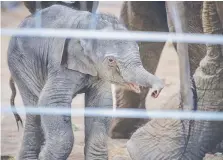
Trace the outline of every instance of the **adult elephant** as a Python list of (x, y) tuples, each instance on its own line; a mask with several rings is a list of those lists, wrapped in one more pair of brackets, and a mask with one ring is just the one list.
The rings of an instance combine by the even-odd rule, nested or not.
[[(164, 160), (169, 159), (180, 159), (201, 160), (205, 155), (205, 153), (210, 152), (223, 140), (223, 123), (216, 121), (205, 121), (171, 120), (152, 120), (142, 127), (137, 130), (131, 137), (127, 144), (127, 147), (131, 157), (134, 160), (142, 160), (146, 159), (149, 160), (160, 159)], [(177, 50), (183, 48), (187, 49), (183, 51), (189, 52), (190, 60), (190, 70), (195, 82), (197, 94), (197, 110), (214, 111), (220, 112), (223, 111), (223, 45), (213, 45), (209, 44), (205, 45), (188, 45), (188, 50), (187, 48), (187, 44), (177, 44)], [(223, 2), (212, 2), (206, 1), (204, 2), (176, 2), (176, 10), (184, 19), (182, 22), (182, 32), (203, 32), (209, 34), (223, 34)], [(182, 99), (179, 98), (177, 102), (175, 98), (168, 102), (167, 105), (172, 105), (174, 104), (182, 107)], [(196, 15), (196, 12), (201, 14), (200, 16)], [(184, 97), (184, 91), (180, 96)], [(171, 17), (168, 22), (171, 22)], [(186, 109), (190, 108), (182, 108)]]
[[(159, 2), (147, 2), (134, 1), (130, 2), (124, 2), (122, 8), (120, 18), (122, 20), (129, 30), (151, 31), (164, 32), (175, 32), (176, 28), (174, 27), (171, 15), (171, 8), (167, 7), (166, 3), (161, 1)], [(182, 25), (183, 32), (192, 33), (203, 33), (202, 20), (202, 16), (201, 12), (203, 4), (203, 2), (182, 2), (183, 7), (178, 10), (180, 19), (184, 19), (186, 23), (185, 25)], [(145, 109), (145, 101), (149, 88), (144, 88), (140, 90), (143, 91), (139, 94), (116, 87), (116, 106), (119, 108), (138, 108)], [(139, 42), (140, 50), (140, 54), (144, 67), (149, 71), (154, 74), (156, 70), (164, 43), (143, 42), (143, 43)], [(134, 131), (141, 125), (145, 124), (148, 121), (137, 119), (122, 119), (118, 118), (113, 121), (112, 126), (110, 130), (111, 137), (116, 138), (129, 138)], [(198, 66), (201, 59), (205, 56), (207, 48), (204, 44), (189, 44), (188, 47), (190, 70), (192, 76), (195, 72), (195, 71)], [(223, 15), (222, 10), (218, 7), (217, 9), (221, 20)], [(185, 10), (184, 15), (180, 14), (181, 9)], [(221, 2), (217, 5), (220, 6)]]

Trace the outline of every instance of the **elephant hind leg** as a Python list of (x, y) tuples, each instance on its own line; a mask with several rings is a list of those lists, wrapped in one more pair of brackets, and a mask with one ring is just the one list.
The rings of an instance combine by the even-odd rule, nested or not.
[(40, 116), (38, 115), (31, 115), (27, 114), (26, 119), (25, 129), (24, 132), (22, 144), (21, 149), (20, 147), (19, 159), (22, 160), (38, 159), (38, 156), (40, 152), (42, 146), (44, 142), (44, 137), (40, 123)]
[[(34, 76), (35, 74), (33, 71), (33, 62), (27, 60), (27, 56), (21, 53), (10, 53), (10, 49), (9, 52), (8, 63), (12, 78), (18, 87), (18, 89), (22, 98), (24, 106), (33, 107), (37, 105), (38, 100), (38, 96), (40, 92), (40, 84), (37, 78)], [(43, 143), (43, 137), (42, 130), (40, 124), (40, 116), (27, 113), (26, 115), (26, 119), (23, 137), (19, 155), (19, 159), (22, 160), (38, 159), (38, 155), (40, 151), (42, 143)]]
[[(42, 145), (44, 141), (43, 134), (40, 123), (40, 116), (38, 115), (34, 115), (27, 113), (26, 115), (26, 119), (24, 131), (23, 138), (20, 150), (19, 156), (19, 160), (23, 160), (38, 159), (38, 156), (40, 152), (41, 146)], [(19, 77), (13, 79), (15, 80), (15, 81), (18, 86), (23, 102), (24, 106), (33, 107), (35, 107), (38, 101), (38, 97), (31, 92), (26, 85), (25, 82), (17, 79)]]

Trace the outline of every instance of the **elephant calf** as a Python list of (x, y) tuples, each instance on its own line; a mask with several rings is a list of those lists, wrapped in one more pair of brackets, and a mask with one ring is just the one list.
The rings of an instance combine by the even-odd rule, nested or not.
[[(23, 100), (24, 105), (29, 106), (58, 107), (71, 108), (72, 99), (79, 93), (85, 93), (85, 101), (86, 107), (93, 107), (112, 108), (112, 104), (111, 83), (119, 85), (139, 93), (140, 86), (153, 88), (152, 96), (157, 97), (164, 86), (162, 81), (148, 72), (143, 68), (139, 53), (139, 48), (136, 42), (128, 41), (73, 39), (49, 37), (50, 38), (36, 37), (27, 37), (12, 37), (10, 43), (8, 51), (8, 63), (11, 74), (17, 85)], [(23, 141), (20, 152), (19, 159), (26, 160), (34, 159), (55, 160), (66, 160), (72, 149), (74, 139), (71, 124), (71, 116), (45, 115), (33, 115), (27, 114)], [(42, 16), (42, 28), (49, 28), (88, 29), (92, 20), (92, 13), (85, 11), (79, 11), (60, 5), (53, 5), (40, 11)], [(105, 117), (93, 118), (85, 118), (85, 159), (92, 160), (108, 159), (106, 142), (110, 123), (110, 118)], [(118, 22), (116, 18), (109, 15), (102, 14), (98, 14), (96, 18), (96, 30), (119, 30), (126, 31), (126, 28)], [(35, 28), (35, 17), (31, 14), (20, 24), (19, 28)]]

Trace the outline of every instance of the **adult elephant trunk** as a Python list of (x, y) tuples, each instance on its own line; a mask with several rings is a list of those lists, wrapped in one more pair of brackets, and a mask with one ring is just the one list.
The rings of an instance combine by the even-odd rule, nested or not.
[[(180, 160), (190, 159), (191, 160), (202, 160), (206, 153), (212, 151), (215, 146), (223, 140), (223, 123), (215, 121), (192, 121), (182, 120), (184, 121), (166, 119), (162, 120), (158, 120), (154, 119), (136, 131), (128, 142), (127, 147), (131, 157), (134, 160), (143, 160), (145, 159), (152, 160), (156, 159), (161, 160), (173, 159)], [(197, 102), (198, 110), (209, 111), (214, 111), (218, 112), (223, 110), (223, 45), (214, 45), (206, 44), (206, 54), (200, 63), (194, 75), (194, 79), (197, 91)], [(203, 32), (210, 34), (222, 34), (222, 26), (220, 17), (219, 7), (217, 2), (207, 2), (203, 2), (202, 13)], [(167, 104), (172, 105), (171, 102), (175, 103), (177, 99), (172, 99)], [(179, 98), (176, 105), (182, 106), (182, 102)]]
[[(194, 75), (194, 78), (196, 85), (198, 97), (198, 109), (208, 111), (223, 111), (223, 49), (223, 45), (213, 45), (207, 44), (206, 47), (207, 51), (206, 55), (202, 60), (199, 66)], [(191, 133), (191, 138), (187, 148), (186, 157), (190, 157), (193, 155), (202, 158), (206, 152), (211, 151), (216, 145), (222, 141), (223, 137), (223, 122), (205, 121), (196, 121), (194, 124), (194, 128)], [(217, 2), (211, 2), (205, 1), (203, 4), (202, 20), (203, 24), (203, 29), (204, 33), (211, 34), (223, 34), (222, 26), (220, 17), (220, 13), (217, 12)]]

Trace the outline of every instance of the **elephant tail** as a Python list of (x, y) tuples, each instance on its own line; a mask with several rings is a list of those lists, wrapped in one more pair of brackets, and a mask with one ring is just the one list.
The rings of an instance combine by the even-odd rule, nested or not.
[(11, 108), (13, 112), (17, 125), (18, 131), (19, 129), (19, 123), (20, 121), (22, 128), (23, 126), (23, 122), (20, 116), (17, 112), (15, 106), (16, 89), (14, 81), (12, 78), (11, 76), (9, 82), (12, 93), (11, 95), (10, 102)]

